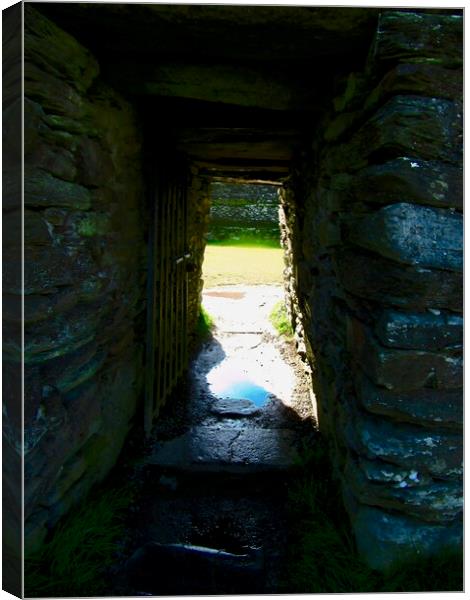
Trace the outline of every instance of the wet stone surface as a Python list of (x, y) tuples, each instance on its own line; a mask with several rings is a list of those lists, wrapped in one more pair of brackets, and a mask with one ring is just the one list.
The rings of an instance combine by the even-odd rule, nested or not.
[[(237, 474), (180, 474), (175, 477), (161, 476), (155, 479), (156, 474), (162, 472), (153, 467), (147, 471), (147, 492), (136, 507), (135, 538), (116, 581), (120, 595), (177, 595), (249, 593), (273, 593), (278, 590), (283, 577), (283, 562), (286, 550), (286, 499), (289, 485), (288, 478), (274, 480), (272, 476)], [(184, 545), (188, 551), (178, 551), (175, 556), (174, 545)]]
[(270, 429), (259, 427), (247, 428), (240, 424), (227, 419), (222, 421), (218, 425), (194, 427), (180, 437), (162, 443), (149, 459), (150, 464), (154, 463), (161, 467), (175, 471), (234, 472), (245, 473), (284, 470), (294, 467), (299, 457), (296, 447), (296, 432), (289, 429)]
[(259, 414), (260, 410), (251, 400), (245, 399), (239, 399), (229, 398), (225, 400), (220, 399), (212, 406), (212, 414), (217, 415), (231, 417), (238, 417), (249, 416)]
[[(309, 378), (293, 347), (275, 334), (267, 318), (273, 306), (282, 296), (282, 288), (270, 286), (245, 287), (233, 286), (230, 290), (218, 288), (205, 295), (204, 304), (217, 325), (213, 338), (206, 342), (192, 361), (187, 381), (176, 390), (163, 409), (154, 431), (154, 440), (141, 467), (145, 482), (131, 521), (132, 535), (120, 573), (114, 581), (117, 595), (161, 595), (278, 593), (284, 577), (283, 566), (287, 550), (286, 509), (287, 494), (302, 445), (315, 443), (314, 413), (309, 393)], [(259, 402), (250, 394), (254, 389), (236, 385), (249, 381), (266, 396)]]

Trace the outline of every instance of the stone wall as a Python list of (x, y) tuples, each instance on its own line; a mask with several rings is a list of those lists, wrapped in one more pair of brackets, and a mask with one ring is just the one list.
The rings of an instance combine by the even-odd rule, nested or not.
[[(23, 581), (22, 572), (22, 469), (20, 448), (21, 442), (22, 378), (22, 366), (18, 356), (22, 341), (21, 312), (21, 296), (10, 297), (3, 283), (3, 296), (2, 343), (3, 349), (2, 378), (2, 400), (3, 408), (2, 431), (2, 589), (21, 598)], [(22, 147), (20, 134), (22, 125), (22, 5), (18, 3), (2, 10), (2, 63), (3, 67), (2, 112), (2, 192), (3, 274), (7, 268), (21, 272), (22, 254), (21, 240), (22, 204)], [(17, 233), (16, 239), (12, 236), (10, 229)], [(13, 354), (7, 349), (13, 349)]]
[(372, 566), (383, 567), (406, 552), (430, 551), (462, 540), (462, 68), (462, 17), (387, 11), (380, 16), (377, 32), (363, 73), (351, 73), (318, 132), (312, 148), (298, 162), (298, 176), (291, 179), (283, 193), (284, 236), (288, 238), (288, 284), (295, 293), (293, 311), (301, 317), (317, 400), (321, 427), (331, 441), (337, 470), (359, 549)]
[(210, 185), (210, 194), (211, 202), (209, 228), (207, 237), (209, 241), (231, 240), (236, 241), (247, 239), (257, 241), (262, 240), (270, 242), (279, 242), (278, 200), (276, 187), (270, 185), (222, 183), (215, 182)]
[[(106, 475), (115, 462), (130, 426), (142, 390), (146, 260), (139, 129), (131, 106), (99, 80), (99, 65), (87, 50), (31, 7), (25, 4), (25, 168), (24, 211), (25, 247), (24, 299), (25, 305), (25, 504), (26, 553), (33, 551), (62, 515), (88, 492), (91, 486)], [(4, 318), (16, 326), (21, 316), (9, 313), (9, 300), (13, 307), (21, 290), (20, 273), (10, 268), (6, 259), (3, 283), (8, 294)], [(12, 437), (20, 438), (20, 423), (5, 415)], [(7, 348), (7, 360), (20, 361), (19, 348)], [(12, 240), (20, 234), (11, 226)]]
[(198, 318), (202, 300), (202, 291), (204, 284), (202, 277), (202, 267), (206, 242), (206, 235), (208, 228), (210, 204), (209, 193), (209, 182), (204, 178), (199, 176), (198, 169), (192, 166), (191, 173), (191, 178), (188, 192), (189, 206), (189, 248), (191, 256), (190, 262), (191, 264), (190, 271), (188, 275), (188, 294), (189, 298), (188, 319), (188, 329), (192, 337)]
[(303, 204), (296, 201), (296, 197), (290, 184), (286, 183), (279, 191), (279, 215), (280, 239), (283, 250), (284, 267), (283, 274), (286, 310), (294, 333), (294, 340), (297, 352), (307, 368), (309, 364), (306, 349), (306, 339), (304, 328), (305, 317), (303, 313), (302, 305), (299, 301), (299, 285), (303, 279), (299, 271), (305, 266), (305, 262), (297, 262), (302, 253), (300, 224), (303, 219)]
[[(286, 257), (287, 293), (299, 351), (308, 357), (318, 403), (320, 426), (332, 443), (336, 467), (360, 551), (373, 566), (381, 567), (414, 547), (428, 550), (461, 540), (462, 476), (462, 105), (462, 21), (461, 17), (384, 11), (364, 70), (350, 75), (317, 132), (312, 146), (300, 157), (282, 194), (281, 225)], [(115, 462), (136, 411), (143, 387), (145, 326), (146, 226), (139, 127), (132, 106), (100, 80), (98, 63), (88, 51), (29, 6), (25, 4), (25, 186), (24, 191), (25, 265), (24, 272), (25, 334), (25, 534), (28, 554), (43, 541), (48, 530), (107, 473)], [(18, 308), (23, 284), (15, 260), (20, 232), (18, 210), (6, 198), (7, 212), (4, 221), (4, 318), (5, 324), (4, 373), (8, 386), (17, 389), (21, 349), (14, 341), (22, 323)], [(194, 169), (190, 185), (190, 329), (197, 320), (202, 285), (201, 271), (208, 214), (208, 184)], [(21, 416), (6, 401), (3, 420), (6, 443), (21, 455)]]

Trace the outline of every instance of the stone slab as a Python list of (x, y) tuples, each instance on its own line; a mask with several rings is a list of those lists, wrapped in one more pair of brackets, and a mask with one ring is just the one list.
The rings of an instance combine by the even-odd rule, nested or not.
[(60, 179), (39, 169), (31, 168), (27, 168), (25, 175), (24, 201), (26, 206), (37, 207), (60, 207), (80, 209), (86, 210), (90, 208), (91, 202), (91, 198), (90, 191), (83, 186)]
[[(200, 5), (197, 10), (189, 10), (184, 5), (144, 4), (137, 7), (127, 4), (94, 6), (79, 4), (71, 11), (58, 5), (41, 7), (42, 11), (67, 31), (79, 38), (85, 30), (92, 40), (104, 35), (98, 24), (106, 21), (106, 42), (110, 55), (120, 56), (130, 55), (148, 59), (150, 54), (161, 56), (179, 56), (183, 52), (195, 62), (212, 63), (215, 59), (231, 61), (268, 61), (276, 66), (287, 60), (289, 64), (307, 57), (316, 61), (322, 56), (350, 57), (353, 48), (367, 48), (376, 25), (378, 8), (335, 7), (269, 6), (252, 6), (241, 9), (237, 6)], [(136, 9), (139, 16), (136, 20)], [(181, 39), (185, 42), (182, 48)]]
[(374, 330), (381, 343), (387, 346), (407, 349), (436, 350), (450, 346), (461, 346), (463, 342), (463, 318), (458, 315), (442, 313), (438, 310), (432, 312), (422, 312), (418, 313), (402, 312), (386, 309), (381, 313)]
[(399, 64), (389, 71), (368, 97), (364, 107), (368, 109), (378, 104), (384, 99), (394, 94), (407, 93), (449, 99), (462, 99), (462, 71), (457, 69), (450, 69), (434, 64), (409, 62), (411, 63)]
[(461, 430), (463, 426), (463, 389), (447, 390), (424, 388), (407, 392), (400, 392), (390, 391), (372, 384), (364, 374), (358, 373), (356, 377), (356, 388), (360, 402), (367, 411), (392, 418), (398, 421), (405, 421), (421, 425), (442, 426), (449, 428)]
[[(90, 52), (80, 44), (70, 35), (58, 27), (30, 5), (25, 10), (25, 59), (34, 58), (34, 62), (47, 72), (71, 82), (80, 92), (87, 90), (100, 71), (98, 64)], [(44, 49), (45, 44), (49, 51), (45, 56)]]
[(240, 417), (251, 416), (260, 413), (260, 408), (250, 401), (245, 399), (230, 399), (228, 400), (218, 399), (211, 408), (211, 412), (216, 415), (231, 417)]
[(461, 546), (463, 536), (462, 522), (458, 520), (450, 524), (426, 524), (411, 517), (359, 504), (352, 499), (350, 494), (345, 493), (346, 506), (350, 516), (359, 552), (372, 568), (384, 569), (391, 565), (394, 561), (403, 558), (404, 553), (408, 555), (416, 548), (416, 553), (430, 554), (448, 545), (455, 547)]
[(360, 218), (351, 229), (349, 237), (352, 242), (371, 251), (398, 262), (423, 267), (461, 271), (463, 267), (463, 220), (462, 215), (446, 210), (431, 208), (402, 202), (384, 207), (378, 211)]
[(419, 473), (413, 469), (410, 470), (378, 459), (370, 460), (356, 455), (355, 459), (359, 467), (368, 481), (374, 484), (399, 484), (404, 481), (408, 484), (413, 484), (420, 483), (424, 485), (429, 483), (433, 480), (429, 474)]
[(462, 313), (462, 287), (463, 280), (460, 273), (449, 271), (441, 271), (398, 264), (394, 261), (370, 254), (345, 250), (340, 250), (335, 253), (335, 268), (339, 276), (340, 281), (347, 291), (359, 297), (384, 303), (382, 304), (412, 309), (432, 308), (437, 309), (446, 308)]
[(455, 433), (446, 433), (403, 424), (398, 424), (379, 419), (357, 415), (354, 420), (355, 438), (350, 440), (357, 453), (365, 456), (370, 459), (379, 459), (419, 473), (428, 473), (433, 477), (445, 479), (457, 479), (461, 477), (463, 469), (462, 459), (463, 451), (463, 436)]
[(263, 588), (264, 570), (264, 557), (261, 551), (248, 549), (248, 553), (236, 554), (218, 549), (177, 543), (169, 544), (162, 544), (155, 542), (148, 542), (134, 553), (127, 563), (126, 568), (127, 576), (135, 588), (147, 595), (201, 595), (227, 593), (246, 593), (261, 592)]
[(351, 184), (354, 196), (361, 201), (380, 204), (388, 204), (392, 202), (399, 202), (405, 199), (410, 202), (434, 206), (442, 208), (451, 208), (462, 209), (463, 203), (463, 174), (462, 169), (445, 162), (433, 161), (425, 161), (417, 158), (402, 157), (377, 165), (371, 165), (360, 171), (353, 179)]
[(181, 436), (159, 444), (147, 463), (161, 467), (183, 471), (190, 471), (247, 473), (286, 470), (294, 466), (298, 456), (295, 446), (296, 435), (293, 431), (286, 429), (273, 429), (230, 427), (225, 425), (195, 426)]
[(425, 160), (433, 160), (460, 163), (462, 159), (462, 110), (461, 103), (447, 100), (410, 95), (396, 95), (389, 100), (345, 143), (333, 146), (325, 151), (323, 165), (329, 175), (340, 171), (351, 172), (364, 168), (375, 161), (374, 155), (383, 155), (387, 157), (402, 156), (419, 157)]
[(384, 347), (377, 343), (370, 329), (357, 319), (349, 318), (347, 326), (348, 348), (353, 356), (358, 368), (363, 370), (372, 380), (375, 384), (397, 392), (409, 391), (426, 387), (432, 387), (438, 389), (461, 389), (463, 384), (463, 366), (461, 349), (454, 349), (450, 351), (432, 352), (420, 350), (406, 350)]
[(178, 97), (211, 102), (223, 102), (229, 104), (267, 109), (282, 110), (297, 108), (306, 108), (315, 100), (307, 86), (299, 84), (293, 79), (278, 71), (267, 74), (263, 69), (243, 67), (240, 63), (233, 67), (223, 63), (195, 64), (168, 62), (161, 64), (138, 62), (121, 61), (110, 69), (110, 77), (113, 86), (119, 90), (130, 89), (136, 93), (167, 97)]
[(346, 464), (344, 476), (353, 493), (361, 503), (374, 506), (379, 506), (402, 512), (427, 522), (447, 522), (452, 521), (461, 514), (463, 506), (463, 486), (461, 481), (433, 481), (421, 483), (420, 474), (416, 471), (411, 470), (408, 477), (403, 479), (399, 482), (386, 484), (371, 482), (355, 461), (349, 458)]
[(385, 11), (380, 15), (374, 47), (374, 52), (370, 55), (376, 63), (403, 62), (413, 60), (434, 64), (438, 63), (450, 67), (456, 67), (462, 64), (462, 53), (463, 19), (461, 15), (420, 14), (401, 11)]

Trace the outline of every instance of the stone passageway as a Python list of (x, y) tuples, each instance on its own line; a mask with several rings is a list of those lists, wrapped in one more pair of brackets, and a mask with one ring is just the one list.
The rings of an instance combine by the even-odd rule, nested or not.
[(273, 593), (280, 590), (287, 547), (286, 499), (290, 478), (297, 464), (302, 444), (311, 443), (315, 435), (312, 426), (313, 410), (305, 368), (296, 354), (292, 344), (277, 336), (267, 317), (283, 293), (279, 286), (231, 286), (204, 291), (204, 304), (214, 319), (216, 327), (213, 338), (205, 342), (192, 362), (186, 386), (181, 388), (179, 398), (164, 411), (155, 430), (155, 440), (145, 461), (147, 475), (140, 507), (135, 519), (138, 524), (133, 553), (126, 565), (122, 593), (180, 594)]
[[(419, 557), (462, 545), (463, 475), (463, 68), (463, 10), (350, 7), (36, 2), (16, 4), (5, 11), (4, 178), (4, 360), (3, 424), (5, 512), (5, 589), (23, 595), (22, 561), (41, 552), (60, 524), (108, 477), (131, 436), (154, 429), (156, 443), (147, 462), (148, 496), (142, 499), (135, 547), (144, 558), (154, 552), (199, 557), (207, 567), (209, 555), (179, 548), (147, 547), (148, 542), (201, 546), (237, 554), (238, 558), (217, 554), (217, 561), (253, 560), (251, 589), (274, 590), (282, 535), (282, 515), (292, 439), (300, 446), (304, 435), (315, 437), (307, 392), (290, 396), (264, 373), (281, 372), (280, 359), (294, 360), (278, 341), (245, 320), (246, 332), (227, 320), (215, 339), (201, 350), (191, 381), (180, 382), (199, 312), (211, 186), (214, 182), (262, 184), (278, 187), (287, 307), (295, 332), (297, 346), (310, 367), (309, 383), (317, 400), (319, 430), (326, 441), (358, 553), (370, 567), (382, 570), (409, 553)], [(248, 383), (266, 404), (252, 407), (238, 387), (229, 403), (216, 378), (223, 370), (259, 366)], [(230, 299), (206, 294), (205, 303), (239, 306), (246, 319), (251, 300), (257, 316), (269, 308), (239, 288)], [(165, 591), (164, 578), (140, 579), (138, 555), (124, 585), (129, 592)], [(175, 559), (170, 578), (198, 593), (195, 581), (185, 582)], [(209, 588), (214, 571), (197, 581)], [(262, 548), (257, 555), (241, 558), (246, 549)], [(263, 367), (250, 358), (263, 356)]]

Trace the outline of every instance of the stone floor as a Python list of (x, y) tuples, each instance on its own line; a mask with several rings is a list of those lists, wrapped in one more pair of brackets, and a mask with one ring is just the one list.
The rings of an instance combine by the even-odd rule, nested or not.
[(276, 593), (282, 588), (283, 560), (286, 549), (286, 500), (290, 481), (297, 465), (302, 444), (315, 440), (314, 412), (309, 391), (309, 378), (293, 347), (277, 336), (267, 318), (273, 306), (282, 296), (282, 288), (275, 286), (232, 287), (206, 290), (203, 303), (216, 322), (213, 338), (206, 342), (192, 362), (187, 381), (172, 397), (155, 427), (154, 442), (145, 460), (146, 481), (144, 493), (136, 510), (136, 532), (132, 554), (126, 563), (122, 591), (128, 595), (175, 595), (253, 593)]

